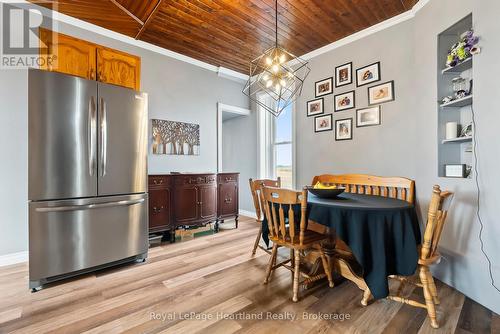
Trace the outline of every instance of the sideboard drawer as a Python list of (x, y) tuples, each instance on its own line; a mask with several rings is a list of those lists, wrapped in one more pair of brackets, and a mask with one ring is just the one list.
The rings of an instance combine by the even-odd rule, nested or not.
[(218, 174), (218, 182), (219, 184), (224, 183), (231, 183), (238, 182), (238, 174), (236, 173), (232, 174)]
[(148, 178), (148, 183), (149, 187), (155, 188), (156, 187), (169, 187), (171, 184), (171, 178), (170, 176), (162, 175), (150, 175)]
[(202, 175), (189, 175), (177, 176), (176, 179), (175, 184), (178, 185), (198, 185), (215, 184), (216, 182), (216, 176), (211, 174), (204, 174)]

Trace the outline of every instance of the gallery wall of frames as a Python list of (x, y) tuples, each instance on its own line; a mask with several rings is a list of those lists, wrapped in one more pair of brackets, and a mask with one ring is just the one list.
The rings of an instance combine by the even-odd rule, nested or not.
[[(317, 81), (314, 86), (315, 98), (307, 102), (306, 108), (308, 117), (314, 117), (314, 131), (317, 133), (333, 131), (335, 141), (353, 140), (353, 125), (358, 128), (381, 125), (382, 111), (382, 104), (390, 102), (395, 100), (395, 84), (393, 80), (381, 82), (381, 63), (362, 64), (354, 70), (353, 61), (334, 67), (333, 76)], [(356, 97), (360, 94), (368, 94), (368, 105), (356, 105)], [(324, 98), (333, 94), (333, 103), (326, 103)]]

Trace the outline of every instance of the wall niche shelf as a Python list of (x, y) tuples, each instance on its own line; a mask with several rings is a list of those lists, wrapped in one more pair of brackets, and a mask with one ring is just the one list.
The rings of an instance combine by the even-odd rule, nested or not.
[(453, 67), (448, 67), (442, 70), (442, 74), (455, 74), (453, 75), (459, 74), (463, 72), (472, 68), (473, 60), (472, 62), (473, 57), (470, 57)]
[[(472, 136), (462, 137), (446, 140), (446, 124), (450, 122), (458, 123), (459, 127), (463, 128), (472, 123), (472, 117), (473, 93), (468, 96), (445, 103), (438, 102), (436, 106), (438, 122), (437, 142), (438, 152), (438, 177), (446, 177), (445, 170), (445, 165), (462, 165), (471, 166), (473, 159), (473, 153), (471, 149), (474, 145)], [(470, 89), (470, 80), (473, 79), (473, 56), (467, 59), (453, 67), (443, 69), (449, 51), (452, 46), (459, 41), (462, 34), (473, 28), (473, 20), (472, 13), (447, 29), (438, 35), (437, 62), (436, 76), (437, 76), (437, 97), (454, 96), (453, 85), (452, 81), (458, 77), (464, 78), (467, 83), (466, 91)], [(458, 180), (465, 178), (454, 178)], [(472, 171), (469, 175), (473, 175)]]
[(448, 139), (442, 140), (442, 144), (453, 143), (460, 143), (471, 142), (472, 140), (472, 136), (466, 136), (464, 137), (460, 137), (452, 139)]
[(473, 96), (472, 94), (463, 98), (454, 100), (446, 103), (440, 104), (441, 108), (458, 107), (462, 107), (470, 105), (472, 105), (473, 100)]

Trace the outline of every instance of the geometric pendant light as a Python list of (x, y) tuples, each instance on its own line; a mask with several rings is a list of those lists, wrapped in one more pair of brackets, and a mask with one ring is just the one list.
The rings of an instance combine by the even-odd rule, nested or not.
[[(275, 1), (276, 34), (275, 37), (275, 45), (264, 52), (263, 54), (251, 61), (249, 78), (244, 88), (243, 93), (263, 108), (277, 117), (282, 111), (300, 96), (302, 89), (303, 83), (310, 71), (307, 62), (278, 46), (278, 1)], [(265, 101), (272, 101), (271, 106)]]

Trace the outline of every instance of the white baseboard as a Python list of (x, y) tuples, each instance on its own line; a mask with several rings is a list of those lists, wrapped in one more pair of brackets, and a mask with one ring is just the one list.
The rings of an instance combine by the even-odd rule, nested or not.
[(252, 211), (243, 210), (239, 210), (239, 214), (240, 216), (244, 216), (257, 219), (256, 213)]
[(13, 253), (4, 255), (0, 255), (0, 267), (5, 266), (21, 263), (29, 261), (28, 260), (28, 251), (22, 251), (24, 252)]

